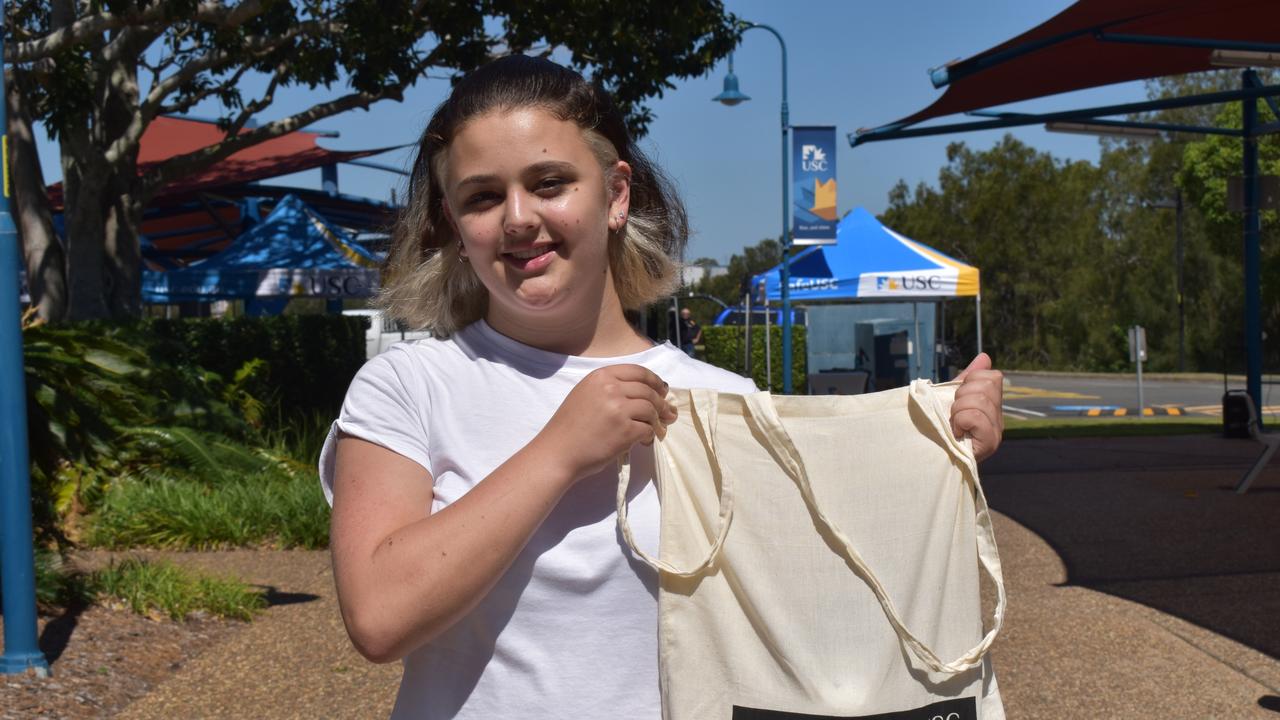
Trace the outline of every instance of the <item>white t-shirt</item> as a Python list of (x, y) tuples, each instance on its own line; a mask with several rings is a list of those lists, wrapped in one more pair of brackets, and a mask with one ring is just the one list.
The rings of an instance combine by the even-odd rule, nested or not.
[[(655, 720), (661, 716), (658, 676), (656, 574), (632, 556), (616, 529), (616, 468), (579, 480), (546, 519), (505, 574), (474, 610), (429, 644), (407, 654), (393, 718), (601, 718)], [(625, 363), (644, 365), (673, 387), (701, 387), (742, 394), (756, 391), (750, 380), (691, 358), (668, 343), (623, 357), (593, 358), (560, 355), (520, 344), (479, 321), (448, 338), (402, 343), (369, 361), (355, 377), (320, 457), (320, 474), (326, 497), (332, 503), (333, 448), (337, 430), (379, 444), (422, 465), (434, 478), (432, 513), (450, 505), (529, 442), (539, 432), (579, 381), (596, 368)], [(639, 546), (656, 554), (660, 506), (653, 484), (653, 452), (639, 445), (633, 449), (629, 515)]]

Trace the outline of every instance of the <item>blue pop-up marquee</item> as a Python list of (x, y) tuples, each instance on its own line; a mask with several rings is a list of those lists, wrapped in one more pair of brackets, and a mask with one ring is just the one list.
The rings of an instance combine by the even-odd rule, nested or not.
[[(847, 300), (908, 301), (980, 296), (979, 270), (888, 228), (862, 207), (857, 207), (842, 218), (837, 227), (837, 244), (813, 247), (796, 255), (790, 263), (790, 299), (794, 301), (817, 300)], [(775, 267), (753, 278), (752, 287), (756, 290), (764, 282), (766, 295), (770, 301), (781, 300), (780, 267)]]
[[(863, 207), (856, 207), (844, 216), (837, 225), (837, 244), (811, 247), (792, 257), (789, 268), (789, 294), (791, 302), (834, 301), (859, 302), (931, 302), (960, 297), (972, 297), (976, 300), (977, 351), (982, 352), (980, 273), (978, 269), (897, 232), (881, 223)], [(775, 267), (752, 278), (752, 295), (759, 300), (777, 301), (781, 299), (780, 266)]]
[(167, 271), (144, 270), (142, 292), (144, 301), (150, 303), (207, 302), (220, 299), (287, 299), (293, 297), (320, 297), (327, 298), (368, 297), (375, 291), (379, 280), (378, 259), (348, 238), (342, 230), (333, 226), (294, 195), (286, 195), (263, 221), (239, 237), (227, 249), (191, 266)]

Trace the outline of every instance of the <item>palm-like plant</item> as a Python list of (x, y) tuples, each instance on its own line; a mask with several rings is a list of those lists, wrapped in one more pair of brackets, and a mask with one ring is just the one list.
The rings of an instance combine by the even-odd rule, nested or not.
[(146, 422), (148, 399), (137, 380), (144, 372), (145, 356), (133, 347), (105, 335), (74, 328), (53, 328), (32, 322), (24, 317), (23, 336), (29, 443), (32, 466), (32, 490), (35, 527), (44, 540), (67, 541), (66, 535), (59, 529), (58, 517), (72, 510), (82, 495), (101, 491), (100, 485), (120, 459), (112, 450), (122, 428)]

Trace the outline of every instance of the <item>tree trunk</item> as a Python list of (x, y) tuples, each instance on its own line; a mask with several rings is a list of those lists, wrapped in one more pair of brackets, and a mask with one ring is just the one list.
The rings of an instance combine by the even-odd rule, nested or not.
[(65, 219), (68, 301), (67, 320), (103, 319), (110, 315), (107, 299), (108, 282), (104, 239), (108, 201), (106, 197), (108, 174), (101, 158), (95, 163), (95, 154), (87, 139), (87, 129), (75, 128), (73, 132), (64, 131), (61, 144), (64, 181), (64, 215)]
[(105, 226), (105, 253), (108, 260), (109, 294), (106, 300), (111, 314), (116, 317), (140, 317), (142, 313), (141, 288), (141, 260), (138, 228), (141, 220), (141, 210), (135, 202), (131, 193), (113, 194)]
[(22, 248), (28, 289), (32, 305), (37, 308), (38, 316), (47, 322), (63, 320), (68, 306), (64, 248), (53, 230), (52, 217), (32, 130), (29, 113), (22, 103), (25, 74), (16, 70), (11, 73), (13, 80), (7, 83), (7, 117), (12, 175), (13, 208)]
[[(141, 291), (141, 260), (139, 234), (144, 198), (141, 192), (142, 184), (138, 177), (136, 160), (139, 147), (135, 146), (111, 171), (112, 188), (107, 199), (104, 242), (109, 282), (106, 301), (111, 314), (116, 317), (140, 317), (142, 312)], [(138, 43), (131, 41), (104, 75), (107, 82), (106, 93), (107, 100), (98, 117), (107, 137), (112, 139), (124, 136), (139, 110), (139, 90), (137, 80), (137, 57), (145, 47), (135, 47)], [(115, 41), (124, 39), (116, 36)]]
[[(60, 157), (63, 176), (63, 192), (67, 299), (66, 320), (75, 321), (108, 317), (104, 248), (104, 228), (106, 183), (110, 177), (109, 168), (95, 141), (101, 141), (101, 129), (95, 112), (91, 109), (88, 114), (76, 117), (59, 128)], [(75, 0), (52, 0), (50, 7), (50, 28), (56, 31), (70, 26), (76, 18)], [(91, 52), (102, 53), (103, 43), (100, 38), (90, 42)], [(102, 81), (100, 73), (90, 72), (92, 85), (99, 85)]]

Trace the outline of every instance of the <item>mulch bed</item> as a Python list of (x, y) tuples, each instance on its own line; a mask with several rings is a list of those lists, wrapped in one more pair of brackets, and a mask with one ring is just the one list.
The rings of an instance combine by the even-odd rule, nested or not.
[(203, 650), (245, 627), (243, 622), (195, 617), (182, 622), (143, 617), (124, 609), (90, 605), (38, 617), (38, 642), (50, 665), (50, 676), (43, 678), (29, 675), (0, 675), (0, 720), (74, 719), (111, 717), (173, 674)]

